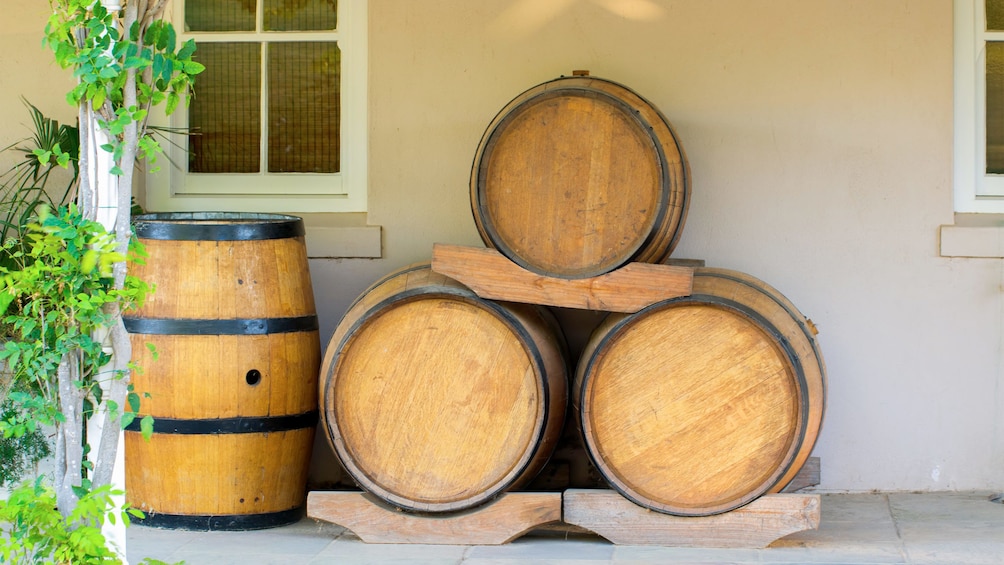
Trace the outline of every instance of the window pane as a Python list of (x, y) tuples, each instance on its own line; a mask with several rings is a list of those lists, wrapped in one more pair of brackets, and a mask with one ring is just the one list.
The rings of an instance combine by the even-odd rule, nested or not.
[(986, 29), (989, 31), (999, 31), (1004, 30), (1004, 0), (986, 0), (985, 6), (986, 8)]
[(207, 173), (260, 172), (260, 146), (261, 128), (260, 105), (261, 64), (260, 43), (203, 43), (198, 45), (195, 58), (206, 66), (206, 70), (197, 76), (189, 114), (189, 125), (194, 135), (190, 136), (189, 171)]
[(271, 31), (335, 30), (336, 26), (337, 0), (264, 0), (264, 18), (263, 25), (265, 30)]
[(268, 65), (268, 172), (301, 172), (334, 173), (340, 171), (340, 90), (340, 51), (337, 44), (332, 42), (286, 42), (269, 44)]
[(255, 31), (255, 20), (256, 0), (186, 0), (185, 7), (185, 23), (187, 31)]
[(1004, 43), (994, 42), (988, 42), (986, 52), (986, 135), (987, 173), (1004, 174)]

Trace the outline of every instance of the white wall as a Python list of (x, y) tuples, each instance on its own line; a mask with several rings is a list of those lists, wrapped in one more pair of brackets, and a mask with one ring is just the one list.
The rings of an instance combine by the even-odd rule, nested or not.
[[(814, 454), (822, 458), (823, 490), (1004, 489), (1004, 390), (1000, 373), (1003, 272), (1000, 260), (943, 258), (938, 256), (938, 226), (952, 223), (952, 0), (421, 0), (370, 0), (370, 223), (384, 227), (383, 260), (311, 260), (323, 340), (327, 339), (351, 299), (377, 277), (404, 264), (429, 258), (433, 242), (480, 245), (469, 207), (468, 178), (475, 150), (486, 125), (508, 101), (534, 85), (578, 69), (625, 84), (656, 104), (674, 125), (692, 167), (694, 198), (676, 257), (705, 259), (708, 265), (745, 271), (778, 288), (816, 323), (830, 378), (826, 421)], [(0, 132), (4, 135), (22, 113), (16, 96), (60, 98), (67, 87), (38, 46), (41, 26), (9, 39), (10, 17), (2, 24)], [(333, 463), (322, 440), (315, 455), (314, 477), (330, 477)], [(42, 9), (36, 0), (12, 0), (26, 11)]]

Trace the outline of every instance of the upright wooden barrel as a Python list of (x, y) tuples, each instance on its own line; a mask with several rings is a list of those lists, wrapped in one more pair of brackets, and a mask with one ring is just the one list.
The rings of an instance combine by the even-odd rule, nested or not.
[(481, 299), (458, 282), (433, 272), (427, 265), (414, 265), (391, 274), (367, 290), (348, 310), (330, 340), (321, 369), (321, 416), (328, 439), (349, 475), (362, 488), (391, 505), (409, 511), (443, 513), (476, 507), (531, 479), (546, 462), (562, 430), (567, 399), (567, 377), (563, 337), (546, 309), (524, 304), (497, 303)]
[(685, 155), (668, 120), (652, 104), (628, 88), (614, 82), (586, 76), (558, 78), (529, 89), (507, 104), (488, 126), (477, 149), (470, 180), (471, 200), (475, 222), (485, 243), (528, 270), (553, 277), (582, 278), (600, 275), (633, 261), (657, 263), (668, 257), (681, 235), (688, 205), (689, 173)]
[[(293, 522), (301, 517), (306, 495), (306, 482), (317, 419), (317, 376), (320, 364), (318, 326), (305, 249), (303, 224), (300, 218), (270, 214), (178, 213), (138, 216), (135, 221), (136, 233), (149, 254), (145, 264), (132, 267), (134, 275), (157, 286), (143, 307), (128, 313), (125, 323), (131, 334), (134, 358), (143, 371), (133, 373), (134, 389), (151, 397), (142, 401), (141, 412), (155, 417), (154, 432), (149, 442), (142, 438), (137, 421), (126, 430), (126, 485), (128, 502), (148, 513), (145, 523), (159, 527), (205, 530), (236, 530), (266, 528)], [(156, 359), (146, 345), (155, 345)]]
[(587, 453), (610, 484), (629, 499), (652, 510), (683, 516), (703, 516), (733, 510), (768, 492), (778, 492), (791, 481), (810, 455), (822, 424), (825, 396), (825, 370), (812, 325), (781, 293), (749, 275), (727, 270), (700, 268), (695, 272), (692, 296), (662, 301), (632, 315), (609, 315), (591, 336), (578, 366), (573, 397)]

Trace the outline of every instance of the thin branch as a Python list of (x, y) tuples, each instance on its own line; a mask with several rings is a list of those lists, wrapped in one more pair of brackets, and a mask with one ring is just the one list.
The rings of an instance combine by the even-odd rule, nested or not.
[[(103, 404), (113, 401), (119, 406), (125, 406), (128, 389), (128, 379), (123, 375), (128, 375), (128, 364), (131, 357), (131, 343), (120, 314), (118, 304), (114, 303), (108, 306), (114, 311), (116, 322), (109, 333), (114, 354), (112, 361), (113, 376)], [(98, 487), (111, 483), (119, 439), (120, 426), (107, 410), (101, 410), (99, 417), (103, 418), (100, 438), (94, 464), (93, 486)]]
[(57, 424), (57, 431), (61, 429), (61, 441), (57, 446), (57, 451), (63, 451), (63, 465), (56, 468), (56, 483), (57, 505), (62, 515), (67, 518), (76, 505), (78, 498), (72, 487), (81, 486), (83, 457), (82, 440), (82, 396), (74, 381), (78, 380), (79, 365), (78, 354), (67, 354), (60, 362), (57, 375), (61, 411), (65, 417), (65, 421)]
[(94, 217), (96, 211), (96, 202), (94, 198), (95, 192), (91, 184), (90, 165), (91, 167), (90, 157), (92, 150), (93, 135), (92, 126), (87, 103), (80, 103), (78, 113), (80, 146), (78, 153), (79, 168), (81, 172), (79, 176), (78, 199), (81, 212), (84, 218)]
[(145, 14), (143, 14), (141, 25), (144, 29), (150, 25), (155, 19), (159, 19), (167, 5), (168, 0), (156, 0), (152, 7), (148, 7)]

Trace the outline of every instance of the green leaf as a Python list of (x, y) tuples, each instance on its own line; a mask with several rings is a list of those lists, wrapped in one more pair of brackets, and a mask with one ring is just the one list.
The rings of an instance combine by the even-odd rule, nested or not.
[(174, 112), (178, 105), (180, 98), (178, 94), (174, 92), (167, 93), (167, 100), (165, 110), (166, 115), (170, 115)]
[(96, 88), (91, 99), (92, 104), (95, 108), (99, 108), (104, 105), (106, 99), (107, 93), (104, 88)]
[(123, 429), (125, 429), (135, 420), (136, 414), (131, 412), (127, 412), (122, 414), (120, 421), (121, 427)]
[[(0, 292), (0, 314), (5, 313), (10, 305), (13, 301), (15, 299), (15, 295), (11, 294), (7, 288)], [(12, 342), (6, 342), (9, 344)]]
[(170, 53), (174, 53), (176, 46), (176, 33), (172, 25), (165, 25), (164, 33), (166, 41), (163, 48), (166, 52)]
[(143, 39), (143, 43), (146, 45), (155, 45), (157, 44), (161, 29), (160, 22), (155, 21), (148, 27)]
[(192, 54), (196, 51), (196, 45), (194, 39), (188, 39), (182, 46), (177, 53), (176, 58), (182, 60), (190, 58)]
[(142, 435), (145, 439), (149, 440), (152, 436), (154, 424), (154, 418), (149, 415), (145, 415), (141, 420), (140, 426)]
[(134, 392), (130, 392), (127, 396), (127, 401), (132, 412), (138, 412), (140, 408), (140, 396)]
[(195, 61), (184, 61), (183, 66), (184, 72), (190, 75), (195, 75), (200, 73), (205, 70), (205, 66)]
[(165, 64), (165, 58), (159, 53), (154, 55), (152, 59), (151, 58), (152, 75), (154, 81), (158, 81), (162, 75)]
[(170, 84), (171, 77), (174, 72), (174, 62), (170, 59), (164, 59), (164, 64), (161, 73), (161, 80), (166, 84)]
[(40, 149), (34, 149), (32, 152), (35, 156), (39, 163), (43, 164), (47, 164), (51, 160), (52, 152), (53, 151), (49, 151)]
[(150, 62), (140, 57), (135, 56), (131, 56), (126, 58), (123, 64), (124, 67), (128, 69), (141, 69), (146, 67), (150, 65)]

